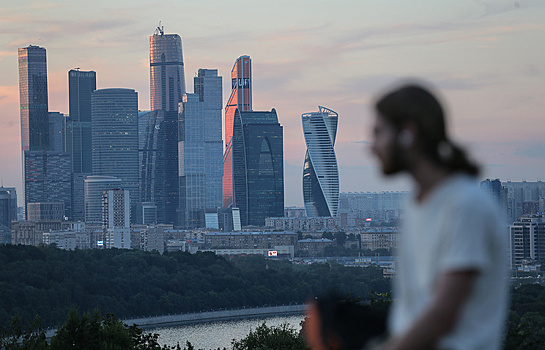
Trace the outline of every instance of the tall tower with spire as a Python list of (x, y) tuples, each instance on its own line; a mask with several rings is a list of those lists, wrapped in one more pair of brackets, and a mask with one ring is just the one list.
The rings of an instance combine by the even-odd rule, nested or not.
[(163, 114), (163, 121), (155, 126), (158, 136), (157, 145), (154, 150), (156, 162), (150, 163), (153, 168), (142, 172), (150, 176), (141, 180), (149, 182), (144, 188), (148, 189), (146, 193), (142, 193), (142, 200), (156, 203), (157, 209), (157, 216), (158, 222), (176, 224), (179, 199), (178, 156), (178, 104), (182, 101), (182, 97), (185, 93), (185, 79), (181, 37), (177, 34), (165, 34), (162, 26), (159, 26), (150, 38), (150, 92), (151, 110)]

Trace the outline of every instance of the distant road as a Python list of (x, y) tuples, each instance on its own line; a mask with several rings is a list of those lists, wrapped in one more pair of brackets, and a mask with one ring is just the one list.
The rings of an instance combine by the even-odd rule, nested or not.
[[(223, 310), (180, 314), (166, 315), (142, 318), (126, 319), (122, 321), (129, 326), (135, 324), (142, 329), (151, 329), (165, 327), (173, 327), (183, 325), (211, 322), (234, 320), (253, 318), (262, 318), (278, 316), (299, 315), (304, 314), (305, 304), (301, 305), (292, 305), (272, 306), (253, 308), (246, 308)], [(46, 336), (49, 341), (56, 333), (56, 329), (51, 329), (46, 331)]]

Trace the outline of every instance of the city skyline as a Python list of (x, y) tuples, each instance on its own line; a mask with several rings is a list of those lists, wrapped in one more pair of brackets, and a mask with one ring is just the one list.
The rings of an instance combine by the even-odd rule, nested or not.
[[(544, 91), (545, 49), (541, 43), (545, 38), (545, 4), (539, 1), (463, 1), (444, 4), (427, 1), (416, 4), (344, 1), (340, 4), (310, 2), (263, 4), (258, 8), (249, 2), (239, 1), (240, 7), (211, 1), (203, 5), (166, 2), (161, 6), (135, 1), (128, 7), (116, 3), (99, 1), (83, 6), (63, 1), (53, 1), (46, 4), (28, 2), (5, 4), (0, 16), (0, 71), (4, 78), (0, 87), (0, 107), (4, 113), (0, 121), (1, 177), (3, 186), (14, 187), (22, 194), (21, 151), (17, 61), (17, 49), (33, 44), (47, 49), (49, 110), (68, 114), (68, 84), (66, 73), (76, 67), (97, 72), (97, 88), (120, 87), (135, 89), (139, 94), (140, 110), (149, 110), (149, 73), (148, 38), (161, 19), (167, 33), (176, 33), (182, 36), (186, 74), (195, 74), (199, 68), (218, 68), (218, 75), (227, 77), (234, 59), (242, 55), (252, 56), (254, 106), (255, 110), (269, 110), (274, 107), (284, 128), (286, 206), (303, 204), (301, 179), (305, 145), (299, 115), (320, 103), (332, 108), (343, 116), (337, 135), (336, 148), (339, 166), (341, 192), (408, 189), (404, 181), (386, 181), (380, 178), (375, 162), (368, 151), (373, 98), (387, 86), (406, 76), (422, 78), (438, 88), (449, 107), (449, 122), (456, 140), (470, 148), (471, 154), (486, 166), (481, 178), (499, 178), (503, 181), (544, 180), (545, 144), (542, 139), (545, 129), (541, 121), (545, 113)], [(233, 25), (232, 18), (244, 18), (245, 26)], [(223, 95), (226, 100), (231, 86), (224, 83)]]

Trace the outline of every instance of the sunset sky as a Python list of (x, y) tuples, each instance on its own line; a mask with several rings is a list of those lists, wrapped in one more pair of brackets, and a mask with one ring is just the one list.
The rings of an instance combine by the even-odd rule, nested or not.
[(49, 110), (68, 113), (67, 71), (75, 67), (97, 71), (97, 88), (117, 87), (134, 88), (139, 94), (139, 110), (149, 110), (149, 40), (160, 20), (166, 33), (177, 33), (182, 37), (187, 91), (193, 93), (193, 78), (199, 68), (217, 68), (223, 79), (224, 105), (230, 93), (229, 73), (236, 58), (242, 55), (251, 55), (253, 68), (253, 110), (276, 110), (284, 130), (285, 204), (302, 206), (302, 170), (305, 146), (301, 124), (301, 113), (317, 110), (319, 104), (339, 113), (339, 125), (335, 149), (339, 163), (341, 192), (357, 191), (404, 190), (409, 188), (405, 179), (383, 180), (369, 151), (373, 99), (387, 87), (406, 77), (423, 79), (438, 88), (448, 107), (449, 124), (455, 140), (470, 149), (472, 155), (484, 165), (483, 178), (519, 181), (545, 180), (545, 0), (493, 1), (447, 0), (390, 1), (254, 0), (146, 1), (0, 0), (0, 185), (21, 189), (21, 160), (17, 49), (32, 44), (47, 48), (49, 99)]

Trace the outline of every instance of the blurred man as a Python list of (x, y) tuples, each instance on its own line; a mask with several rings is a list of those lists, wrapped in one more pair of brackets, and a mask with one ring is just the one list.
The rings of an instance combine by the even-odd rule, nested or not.
[(476, 179), (479, 171), (478, 166), (469, 160), (464, 151), (454, 144), (447, 134), (443, 109), (435, 96), (422, 86), (409, 83), (386, 94), (376, 102), (376, 117), (374, 126), (372, 151), (379, 161), (383, 174), (388, 176), (400, 173), (407, 173), (415, 183), (414, 194), (405, 210), (400, 243), (398, 275), (394, 283), (394, 303), (388, 320), (390, 337), (376, 349), (382, 350), (405, 349), (447, 349), (451, 350), (500, 349), (506, 312), (507, 294), (505, 239), (497, 209), (491, 198), (479, 189)]

